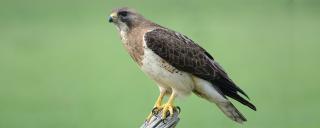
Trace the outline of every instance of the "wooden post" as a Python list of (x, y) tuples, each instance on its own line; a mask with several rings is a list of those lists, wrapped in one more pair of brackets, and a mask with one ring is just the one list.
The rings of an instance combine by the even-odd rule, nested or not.
[(169, 114), (167, 113), (167, 118), (163, 120), (161, 119), (162, 111), (160, 111), (154, 115), (152, 117), (149, 122), (147, 122), (145, 121), (140, 128), (174, 128), (178, 123), (180, 119), (179, 116), (180, 112), (180, 108), (176, 109), (174, 109), (174, 114), (172, 116), (168, 116)]

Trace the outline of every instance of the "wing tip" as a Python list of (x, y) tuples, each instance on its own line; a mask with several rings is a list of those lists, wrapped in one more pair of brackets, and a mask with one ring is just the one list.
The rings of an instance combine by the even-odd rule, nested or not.
[(247, 102), (246, 106), (247, 106), (252, 109), (252, 110), (257, 111), (256, 107), (251, 103), (249, 102)]

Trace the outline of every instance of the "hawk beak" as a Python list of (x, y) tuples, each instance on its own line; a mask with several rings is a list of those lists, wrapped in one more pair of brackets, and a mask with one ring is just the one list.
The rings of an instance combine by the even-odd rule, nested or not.
[(114, 19), (118, 18), (117, 17), (117, 13), (113, 12), (115, 13), (112, 13), (109, 17), (109, 21), (108, 19), (109, 23), (114, 22)]
[(108, 20), (110, 24), (112, 21), (113, 23), (113, 19), (110, 15)]

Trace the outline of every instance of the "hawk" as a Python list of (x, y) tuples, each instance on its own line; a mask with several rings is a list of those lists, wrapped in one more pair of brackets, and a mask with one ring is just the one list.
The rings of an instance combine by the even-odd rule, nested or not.
[[(161, 26), (144, 18), (141, 14), (132, 9), (126, 7), (114, 9), (109, 17), (109, 22), (114, 24), (118, 30), (124, 46), (130, 55), (139, 66), (142, 71), (155, 81), (159, 88), (160, 94), (154, 106), (154, 110), (162, 110), (162, 119), (166, 119), (167, 111), (172, 116), (175, 109), (174, 102), (175, 97), (183, 97), (193, 93), (217, 105), (226, 116), (239, 123), (246, 121), (246, 119), (228, 99), (228, 97), (232, 98), (252, 109), (256, 110), (255, 106), (243, 97), (243, 96), (249, 99), (246, 93), (235, 84), (229, 77), (225, 71), (209, 53), (185, 35), (167, 28)], [(162, 101), (165, 95), (169, 95), (168, 103), (162, 104)], [(147, 120), (152, 116), (152, 112), (148, 117)]]

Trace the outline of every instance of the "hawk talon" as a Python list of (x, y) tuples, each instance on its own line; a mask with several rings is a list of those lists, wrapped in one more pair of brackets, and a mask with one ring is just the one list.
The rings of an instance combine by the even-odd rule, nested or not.
[(166, 119), (161, 119), (161, 122), (164, 124), (166, 124), (166, 122), (167, 124)]
[(155, 115), (156, 115), (160, 112), (158, 111), (162, 111), (161, 110), (160, 106), (158, 109), (158, 107), (154, 107), (152, 110), (152, 114)]
[(176, 110), (178, 111), (179, 114), (181, 112), (181, 108), (178, 106), (176, 106)]
[(153, 108), (151, 112), (152, 112), (153, 115), (157, 115), (158, 113), (158, 111), (156, 111), (156, 108)]
[(165, 119), (169, 116), (171, 116), (170, 110), (169, 112), (168, 110), (165, 114), (165, 118), (163, 119)]

